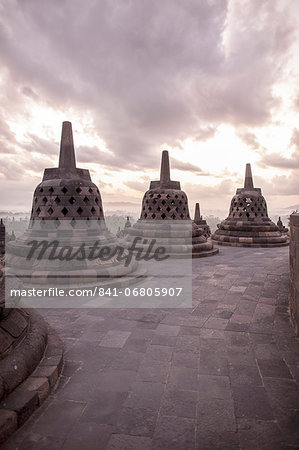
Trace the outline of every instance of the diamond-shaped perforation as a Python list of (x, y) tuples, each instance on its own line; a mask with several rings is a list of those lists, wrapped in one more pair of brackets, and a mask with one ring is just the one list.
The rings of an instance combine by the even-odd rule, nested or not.
[[(237, 214), (239, 217), (250, 218), (259, 218), (267, 216), (267, 210), (266, 203), (263, 197), (254, 198), (240, 195), (235, 195), (237, 196), (233, 198), (231, 203), (230, 214), (231, 217), (236, 217)], [(243, 216), (240, 216), (240, 210), (244, 212)]]
[(86, 195), (83, 200), (86, 205), (88, 205), (90, 202), (90, 200)]
[(54, 200), (57, 205), (59, 205), (60, 201), (61, 202), (59, 197), (57, 196)]
[(69, 191), (68, 190), (65, 186), (60, 190), (65, 194)]
[(83, 190), (79, 187), (78, 188), (77, 186), (76, 191), (79, 195), (82, 191)]
[(76, 199), (72, 196), (71, 198), (70, 196), (69, 202), (72, 206), (76, 201)]
[(68, 210), (65, 206), (61, 211), (64, 216), (66, 216), (68, 214)]
[(165, 189), (160, 191), (147, 191), (143, 199), (141, 218), (145, 219), (147, 214), (147, 219), (152, 219), (155, 213), (155, 220), (160, 219), (162, 220), (169, 219), (173, 220), (190, 219), (188, 212), (188, 201), (186, 195), (182, 191), (170, 190)]
[(83, 210), (80, 206), (77, 210), (77, 212), (80, 216), (82, 214)]
[(54, 188), (52, 187), (50, 187), (49, 190), (50, 195), (52, 195), (54, 191)]
[(54, 211), (51, 206), (47, 211), (49, 215), (52, 215)]

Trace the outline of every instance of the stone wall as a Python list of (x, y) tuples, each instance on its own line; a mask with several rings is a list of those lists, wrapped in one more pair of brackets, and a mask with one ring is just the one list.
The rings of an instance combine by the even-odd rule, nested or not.
[(290, 305), (291, 319), (297, 336), (299, 336), (299, 214), (295, 213), (290, 216)]

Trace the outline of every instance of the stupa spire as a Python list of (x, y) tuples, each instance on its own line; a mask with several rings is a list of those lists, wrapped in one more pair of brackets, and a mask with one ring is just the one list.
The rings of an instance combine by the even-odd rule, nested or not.
[(195, 221), (200, 221), (201, 219), (200, 212), (200, 208), (199, 203), (196, 203), (195, 208), (194, 221), (197, 222)]
[(251, 167), (250, 163), (247, 163), (246, 166), (245, 176), (244, 187), (246, 189), (252, 189), (254, 188), (252, 174)]
[(167, 150), (164, 150), (162, 153), (161, 167), (160, 176), (160, 181), (163, 182), (169, 182), (170, 180), (170, 169), (169, 158), (169, 154)]
[(59, 164), (59, 168), (66, 169), (76, 169), (76, 164), (74, 146), (73, 139), (72, 126), (71, 122), (65, 121), (62, 125), (62, 129), (60, 147)]

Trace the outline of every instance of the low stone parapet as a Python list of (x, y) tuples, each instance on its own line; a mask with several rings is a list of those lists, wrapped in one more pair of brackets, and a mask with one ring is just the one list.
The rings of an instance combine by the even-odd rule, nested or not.
[(299, 336), (299, 214), (295, 213), (290, 215), (290, 308), (291, 320), (293, 324), (297, 336)]

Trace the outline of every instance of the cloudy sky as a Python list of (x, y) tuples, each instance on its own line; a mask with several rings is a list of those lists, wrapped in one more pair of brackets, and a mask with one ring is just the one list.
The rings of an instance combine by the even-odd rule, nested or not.
[(30, 210), (34, 186), (40, 182), (44, 168), (57, 166), (61, 121), (72, 121), (78, 166), (90, 169), (93, 181), (99, 185), (105, 209), (139, 210), (143, 194), (152, 179), (158, 179), (161, 149), (169, 149), (171, 158), (172, 179), (179, 180), (188, 197), (191, 211), (196, 201), (201, 202), (202, 210), (228, 210), (231, 197), (242, 184), (246, 162), (251, 162), (256, 186), (263, 188), (270, 211), (299, 204), (299, 70), (299, 47), (298, 32), (299, 2), (278, 0), (0, 0), (0, 173), (1, 187), (0, 210)]

